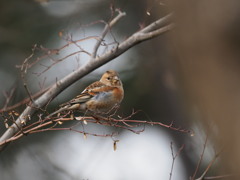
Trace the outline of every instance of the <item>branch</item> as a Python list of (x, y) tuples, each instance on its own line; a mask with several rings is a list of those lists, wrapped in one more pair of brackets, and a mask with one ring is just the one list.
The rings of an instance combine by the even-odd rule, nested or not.
[(208, 139), (208, 135), (207, 133), (206, 137), (203, 147), (202, 154), (201, 152), (200, 158), (198, 162), (197, 166), (194, 173), (192, 177), (192, 180), (194, 180), (200, 167), (203, 157), (206, 147)]
[(205, 170), (202, 175), (198, 178), (195, 180), (204, 180), (205, 178), (205, 176), (209, 170), (212, 166), (213, 164), (219, 156), (220, 153), (216, 153), (212, 160), (210, 162)]
[(232, 178), (236, 175), (232, 174), (227, 174), (225, 175), (221, 175), (208, 177), (204, 177), (204, 180), (211, 180), (222, 179), (226, 179), (229, 178), (227, 179)]
[[(107, 63), (122, 54), (135, 45), (158, 36), (163, 33), (167, 32), (173, 28), (173, 24), (161, 28), (162, 23), (157, 23), (162, 19), (159, 19), (154, 27), (158, 27), (158, 30), (150, 31), (146, 33), (140, 31), (134, 34), (114, 48), (108, 51), (104, 54), (98, 57), (94, 58), (92, 57), (87, 63), (80, 67), (75, 71), (69, 74), (57, 82), (44, 93), (44, 94), (34, 101), (34, 108), (31, 103), (22, 113), (11, 127), (7, 129), (5, 133), (0, 137), (0, 143), (1, 143), (12, 137), (16, 133), (18, 132), (23, 125), (27, 123), (30, 118), (33, 114), (52, 100), (60, 93), (65, 89), (75, 82), (91, 72), (101, 66)], [(0, 152), (4, 148), (5, 144), (0, 146)], [(153, 28), (148, 28), (151, 29)]]
[[(6, 109), (8, 105), (12, 99), (14, 95), (14, 94), (16, 91), (16, 87), (13, 88), (9, 91), (11, 92), (3, 92), (3, 96), (4, 95), (6, 99), (5, 104), (4, 104), (2, 109)], [(0, 111), (1, 113), (1, 108)]]
[(145, 33), (150, 32), (154, 30), (160, 26), (164, 25), (164, 24), (169, 22), (169, 20), (173, 15), (173, 13), (169, 13), (171, 14), (167, 15), (164, 17), (152, 23), (141, 30), (139, 32)]
[(114, 25), (124, 16), (127, 14), (124, 12), (122, 12), (118, 10), (118, 14), (119, 12), (118, 16), (117, 16), (109, 23), (107, 23), (102, 33), (102, 34), (98, 40), (97, 38), (97, 43), (95, 44), (94, 49), (92, 54), (92, 58), (95, 58), (97, 54), (98, 49), (101, 43), (108, 32), (112, 27)]
[(171, 148), (172, 158), (172, 162), (170, 174), (169, 180), (173, 179), (172, 178), (174, 164), (176, 159), (180, 154), (184, 147), (184, 144), (180, 147), (176, 154), (174, 156), (173, 143), (172, 141), (170, 146)]
[[(112, 117), (117, 114), (115, 109), (113, 113), (109, 114), (107, 117), (99, 115), (89, 116), (82, 116), (76, 117), (69, 111), (65, 113), (60, 114), (56, 117), (46, 117), (42, 120), (42, 114), (38, 114), (39, 120), (23, 127), (17, 127), (21, 130), (10, 138), (4, 141), (0, 142), (0, 146), (16, 140), (26, 135), (36, 133), (48, 131), (67, 130), (76, 132), (84, 134), (84, 136), (89, 135), (97, 136), (102, 137), (112, 137), (118, 133), (104, 134), (99, 134), (86, 132), (84, 126), (88, 124), (88, 123), (92, 123), (104, 126), (109, 126), (130, 131), (134, 133), (138, 134), (142, 133), (145, 129), (145, 125), (157, 125), (166, 127), (170, 129), (184, 133), (190, 133), (191, 131), (179, 128), (174, 127), (172, 122), (169, 126), (161, 123), (137, 120), (132, 119), (134, 115), (141, 111), (132, 111), (132, 113), (126, 117), (122, 117), (118, 116), (116, 118)], [(61, 127), (62, 124), (68, 121), (78, 120), (69, 127)], [(18, 113), (14, 112), (10, 112), (9, 116), (14, 123), (16, 123), (13, 115), (18, 116)], [(81, 124), (83, 130), (81, 131), (74, 128)], [(10, 119), (6, 116), (3, 116), (4, 119)], [(178, 154), (175, 155), (178, 156)]]
[[(31, 101), (30, 98), (31, 97), (28, 97), (19, 102), (11, 106), (9, 106), (5, 107), (5, 105), (1, 110), (0, 108), (0, 113), (10, 111), (17, 108), (22, 105), (25, 104), (26, 104)], [(40, 96), (48, 90), (50, 88), (46, 88), (42, 90), (31, 96), (32, 98), (36, 98)]]

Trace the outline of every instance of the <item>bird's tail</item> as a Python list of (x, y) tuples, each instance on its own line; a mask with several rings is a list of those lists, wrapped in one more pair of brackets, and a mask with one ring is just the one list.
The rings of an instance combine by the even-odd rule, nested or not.
[(66, 110), (71, 110), (80, 109), (80, 107), (83, 107), (79, 104), (74, 104), (72, 105), (67, 105), (50, 114), (47, 116), (45, 117), (48, 118), (49, 118), (53, 116), (54, 115)]
[(46, 118), (50, 118), (50, 117), (54, 116), (54, 115), (66, 110), (70, 107), (68, 106), (64, 106), (66, 107), (63, 107), (52, 113), (47, 116), (46, 117)]

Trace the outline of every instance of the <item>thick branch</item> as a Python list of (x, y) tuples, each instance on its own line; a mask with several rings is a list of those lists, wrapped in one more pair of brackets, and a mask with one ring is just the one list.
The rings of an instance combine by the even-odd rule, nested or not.
[[(129, 49), (137, 44), (155, 37), (167, 32), (173, 28), (172, 24), (171, 26), (165, 26), (168, 28), (159, 28), (160, 32), (154, 33), (159, 30), (154, 30), (151, 35), (148, 34), (152, 32), (145, 33), (140, 31), (131, 36), (127, 39), (111, 50), (107, 52), (101, 56), (93, 58), (86, 64), (80, 67), (75, 71), (69, 74), (55, 84), (51, 87), (41, 96), (35, 100), (34, 107), (30, 105), (26, 108), (13, 125), (2, 135), (0, 139), (0, 143), (4, 142), (8, 139), (12, 137), (16, 132), (20, 131), (20, 129), (38, 109), (44, 106), (52, 100), (61, 92), (69, 86), (97, 68), (103, 65), (117, 57)], [(1, 151), (5, 145), (0, 145), (0, 149)], [(163, 24), (159, 23), (154, 27), (158, 27)], [(156, 21), (155, 23), (160, 21), (160, 20)], [(148, 25), (146, 28), (148, 29)]]
[(158, 26), (162, 26), (170, 21), (170, 19), (173, 15), (173, 13), (169, 13), (171, 14), (167, 15), (164, 17), (152, 23), (144, 28), (140, 31), (139, 32), (145, 33), (153, 31), (158, 28), (160, 27)]

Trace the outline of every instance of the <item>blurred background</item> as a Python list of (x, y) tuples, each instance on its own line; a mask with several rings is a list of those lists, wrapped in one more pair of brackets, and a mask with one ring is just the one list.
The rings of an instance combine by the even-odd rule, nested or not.
[[(136, 46), (114, 60), (93, 72), (61, 93), (48, 107), (49, 111), (53, 111), (60, 104), (71, 99), (78, 94), (90, 83), (99, 79), (102, 73), (109, 69), (118, 71), (123, 82), (125, 91), (125, 97), (118, 113), (122, 116), (130, 115), (132, 109), (144, 111), (135, 118), (143, 120), (158, 121), (169, 125), (173, 121), (174, 125), (194, 131), (194, 135), (174, 131), (163, 127), (147, 126), (144, 132), (139, 135), (119, 129), (88, 124), (84, 128), (86, 132), (103, 134), (118, 132), (118, 135), (112, 138), (87, 136), (85, 140), (83, 134), (66, 131), (59, 131), (38, 133), (27, 136), (10, 144), (0, 155), (1, 179), (5, 180), (56, 179), (60, 180), (71, 179), (108, 180), (117, 179), (168, 179), (171, 170), (172, 158), (170, 145), (172, 141), (175, 154), (184, 143), (184, 149), (177, 158), (174, 166), (172, 180), (184, 180), (193, 175), (202, 152), (206, 136), (208, 135), (208, 140), (202, 163), (196, 177), (200, 176), (214, 157), (216, 152), (221, 151), (220, 157), (208, 171), (207, 176), (234, 174), (230, 179), (236, 178), (240, 160), (239, 153), (239, 108), (240, 104), (239, 61), (239, 2), (232, 0), (226, 2), (222, 0), (203, 1), (178, 0), (174, 1), (144, 0), (135, 1), (119, 0), (90, 0), (86, 1), (80, 0), (27, 0), (23, 1), (9, 0), (0, 2), (0, 79), (1, 85), (0, 106), (4, 106), (6, 99), (4, 95), (12, 89), (16, 89), (10, 105), (20, 101), (27, 97), (20, 74), (20, 70), (16, 66), (21, 64), (31, 53), (35, 43), (45, 48), (56, 49), (66, 45), (66, 37), (75, 40), (92, 36), (100, 36), (105, 24), (99, 22), (103, 20), (108, 22), (112, 16), (111, 8), (119, 8), (128, 15), (121, 19), (105, 39), (106, 44), (112, 44), (116, 39), (119, 43), (141, 28), (173, 11), (176, 28), (170, 32)], [(31, 68), (28, 73), (27, 80), (31, 92), (35, 93), (75, 70), (89, 59), (88, 55), (81, 53), (72, 56), (57, 64), (47, 71), (42, 73), (46, 67), (52, 64), (52, 58), (59, 59), (79, 50), (77, 46), (71, 45), (58, 55), (45, 58)], [(80, 43), (81, 47), (87, 51), (91, 52), (96, 40), (90, 39)], [(6, 129), (2, 118), (0, 130), (2, 134)], [(119, 140), (116, 151), (113, 150), (113, 140)], [(100, 49), (99, 54), (105, 52), (111, 45)], [(25, 106), (19, 107), (16, 111), (21, 113)], [(39, 57), (42, 51), (37, 51), (34, 58)]]

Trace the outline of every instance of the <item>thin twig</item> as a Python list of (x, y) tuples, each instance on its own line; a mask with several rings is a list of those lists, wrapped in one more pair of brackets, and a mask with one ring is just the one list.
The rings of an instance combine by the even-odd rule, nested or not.
[(121, 12), (119, 9), (118, 12), (119, 13), (111, 22), (106, 24), (102, 33), (102, 34), (97, 41), (93, 49), (92, 58), (95, 58), (97, 54), (98, 49), (101, 43), (108, 32), (112, 27), (114, 25), (124, 16), (127, 14), (125, 12)]
[(14, 94), (16, 90), (16, 86), (15, 88), (12, 88), (9, 93), (7, 92), (5, 92), (3, 93), (6, 99), (5, 103), (2, 109), (4, 109), (5, 110), (12, 99)]
[(191, 179), (194, 180), (200, 167), (204, 154), (206, 147), (208, 139), (208, 133), (207, 133), (204, 143), (202, 152), (199, 159), (197, 166), (193, 175)]
[[(28, 67), (29, 68), (30, 68), (36, 64), (43, 59), (44, 59), (50, 56), (51, 55), (55, 55), (59, 54), (62, 50), (68, 47), (72, 44), (73, 44), (77, 45), (75, 44), (81, 42), (88, 40), (97, 39), (99, 38), (96, 36), (91, 36), (77, 40), (74, 41), (74, 40), (69, 41), (64, 45), (57, 49), (51, 49), (45, 48), (42, 46), (38, 47), (35, 43), (35, 46), (34, 44), (35, 50), (37, 49), (42, 51), (46, 53), (45, 54), (41, 56), (36, 58), (33, 62), (29, 62)], [(15, 67), (19, 68), (22, 68), (22, 65), (18, 65)], [(28, 60), (33, 57), (34, 56), (29, 56)], [(86, 52), (82, 51), (85, 53), (89, 55), (88, 52)]]
[(172, 141), (170, 145), (172, 157), (172, 162), (170, 174), (169, 179), (170, 180), (172, 179), (173, 170), (175, 161), (176, 159), (180, 154), (184, 147), (184, 144), (180, 147), (175, 155), (174, 156), (173, 143)]
[(23, 83), (23, 85), (29, 97), (32, 102), (32, 104), (34, 104), (35, 106), (35, 102), (27, 85), (27, 83), (25, 77), (27, 73), (28, 67), (28, 61), (34, 56), (36, 48), (37, 48), (37, 47), (36, 43), (32, 49), (32, 54), (24, 60), (24, 61), (21, 67), (21, 76)]
[(137, 123), (146, 124), (155, 125), (159, 125), (163, 127), (164, 127), (177, 131), (185, 133), (187, 133), (191, 134), (192, 132), (192, 131), (185, 129), (183, 129), (179, 127), (178, 128), (173, 126), (172, 122), (170, 125), (164, 124), (160, 122), (142, 121), (144, 120), (131, 120), (125, 119), (121, 120), (121, 119), (119, 120), (115, 119), (111, 119), (112, 121), (119, 122), (126, 122)]
[(212, 166), (213, 164), (219, 156), (220, 152), (218, 153), (216, 153), (212, 160), (210, 162), (205, 170), (202, 175), (198, 178), (195, 180), (204, 180), (205, 178), (205, 176)]
[[(26, 104), (31, 101), (30, 98), (31, 97), (28, 97), (19, 102), (11, 106), (9, 106), (5, 108), (0, 109), (0, 113), (10, 111), (17, 108), (22, 105), (25, 104)], [(49, 89), (49, 88), (50, 87), (46, 88), (40, 91), (33, 95), (31, 96), (34, 98), (36, 98), (40, 96), (44, 93)]]
[(225, 175), (221, 175), (208, 177), (204, 177), (204, 180), (209, 180), (220, 179), (224, 179), (228, 178), (228, 179), (233, 177), (236, 175), (232, 174), (227, 174)]
[(60, 62), (68, 58), (73, 56), (74, 55), (79, 54), (83, 52), (89, 55), (89, 53), (86, 53), (86, 51), (79, 50), (81, 51), (76, 51), (70, 54), (69, 54), (62, 58), (57, 60), (53, 60), (53, 63), (51, 65), (47, 66), (46, 66), (42, 64), (41, 65), (45, 67), (45, 69), (39, 73), (34, 73), (37, 74), (39, 76), (46, 72), (47, 71), (55, 65)]

